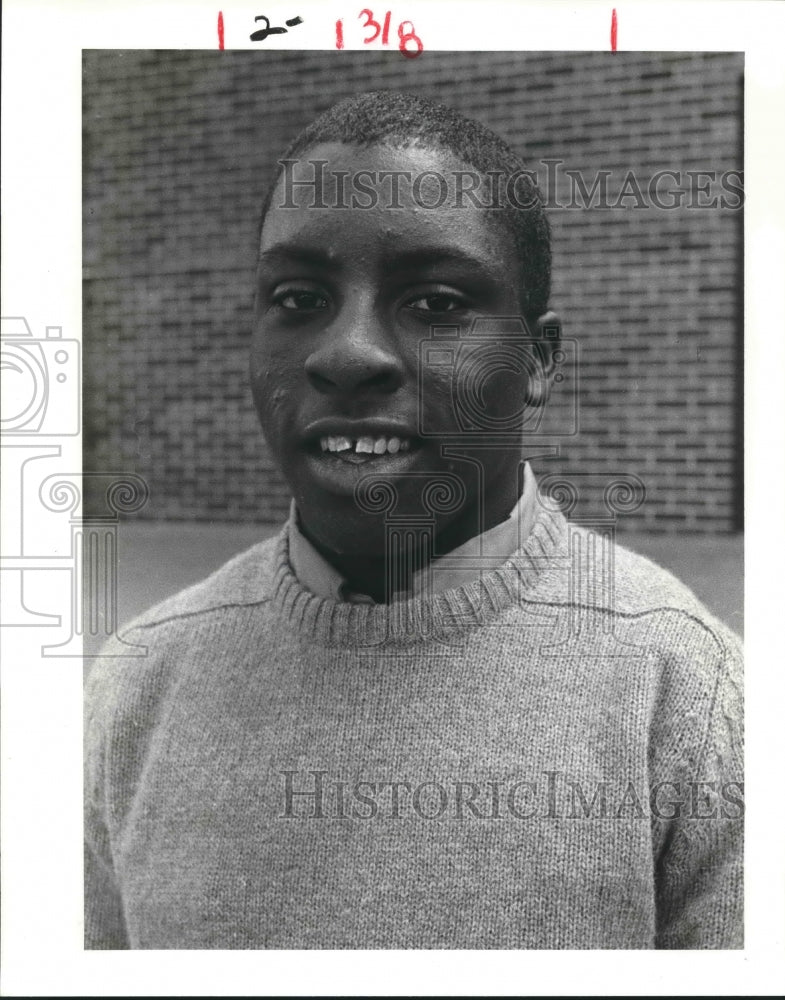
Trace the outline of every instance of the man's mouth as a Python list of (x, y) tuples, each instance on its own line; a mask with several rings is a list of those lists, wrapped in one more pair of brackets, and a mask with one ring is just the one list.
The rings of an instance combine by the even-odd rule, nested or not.
[(303, 435), (307, 465), (313, 480), (327, 491), (341, 495), (353, 495), (358, 483), (369, 474), (395, 478), (406, 474), (419, 465), (424, 442), (417, 434), (415, 421), (375, 417), (359, 420), (340, 418), (324, 418), (314, 421), (305, 427)]
[(364, 435), (357, 437), (350, 437), (343, 435), (330, 435), (319, 438), (320, 452), (332, 455), (341, 460), (356, 464), (367, 462), (384, 455), (395, 455), (401, 452), (409, 451), (412, 446), (412, 442), (410, 438), (396, 436), (376, 436)]
[(391, 467), (395, 467), (396, 463), (408, 457), (405, 453), (417, 451), (423, 442), (417, 435), (412, 421), (376, 417), (359, 420), (336, 418), (323, 418), (313, 422), (306, 427), (303, 435), (309, 452), (316, 457), (329, 462), (338, 462), (356, 465), (372, 462), (380, 466), (392, 463)]

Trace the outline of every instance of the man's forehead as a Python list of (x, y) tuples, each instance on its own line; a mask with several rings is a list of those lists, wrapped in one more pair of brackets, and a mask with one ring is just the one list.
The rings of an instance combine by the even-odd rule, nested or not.
[(263, 229), (260, 249), (262, 254), (282, 243), (291, 257), (298, 250), (304, 260), (317, 246), (325, 257), (340, 256), (343, 241), (350, 240), (353, 245), (372, 244), (427, 256), (452, 250), (455, 257), (494, 259), (503, 264), (514, 250), (513, 242), (498, 213), (466, 195), (467, 188), (474, 193), (486, 178), (447, 150), (420, 146), (401, 148), (384, 144), (358, 147), (340, 143), (322, 143), (283, 163), (283, 169), (273, 193)]
[(492, 202), (477, 196), (489, 186), (491, 175), (472, 166), (447, 149), (419, 142), (415, 144), (376, 143), (368, 145), (356, 145), (339, 142), (319, 143), (294, 156), (279, 161), (281, 169), (271, 199), (271, 207), (311, 207), (324, 212), (330, 208), (372, 210), (376, 208), (404, 211), (407, 207), (431, 212), (454, 207), (476, 212)]

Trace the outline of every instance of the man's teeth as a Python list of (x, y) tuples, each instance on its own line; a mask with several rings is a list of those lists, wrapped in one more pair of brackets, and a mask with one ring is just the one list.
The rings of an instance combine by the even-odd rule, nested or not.
[(407, 451), (410, 447), (410, 441), (393, 436), (392, 438), (364, 436), (357, 439), (352, 439), (342, 436), (327, 436), (320, 439), (321, 452), (337, 452), (353, 451), (359, 454), (370, 454), (381, 455), (386, 453), (395, 454), (400, 451)]

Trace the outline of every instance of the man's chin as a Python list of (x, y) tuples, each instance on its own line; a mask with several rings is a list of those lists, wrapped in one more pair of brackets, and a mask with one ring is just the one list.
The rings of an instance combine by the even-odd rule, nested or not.
[(315, 449), (308, 451), (304, 457), (304, 472), (312, 489), (336, 497), (357, 498), (358, 509), (374, 512), (383, 507), (394, 508), (398, 497), (396, 481), (411, 475), (422, 465), (421, 450), (417, 448), (392, 454), (369, 454), (321, 452)]

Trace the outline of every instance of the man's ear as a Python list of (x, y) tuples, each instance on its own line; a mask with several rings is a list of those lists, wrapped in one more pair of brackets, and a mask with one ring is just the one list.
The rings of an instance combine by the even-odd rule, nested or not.
[(535, 350), (541, 371), (540, 376), (530, 381), (529, 392), (530, 406), (542, 406), (549, 398), (553, 375), (555, 370), (554, 353), (558, 348), (561, 340), (561, 321), (557, 313), (551, 310), (537, 317), (530, 325), (531, 334), (536, 344)]

